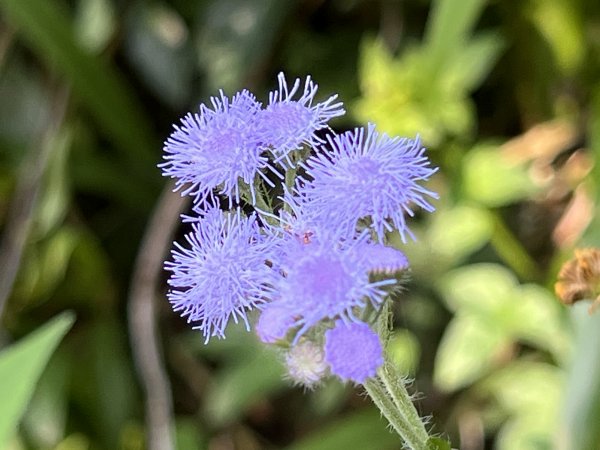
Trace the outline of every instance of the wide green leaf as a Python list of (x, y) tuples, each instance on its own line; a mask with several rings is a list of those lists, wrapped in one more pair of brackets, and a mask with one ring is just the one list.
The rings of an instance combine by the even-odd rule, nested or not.
[(375, 409), (368, 409), (344, 418), (312, 434), (305, 439), (285, 449), (288, 450), (344, 450), (349, 449), (380, 450), (400, 448), (401, 442), (400, 438), (388, 430), (385, 421)]
[(503, 369), (496, 371), (477, 387), (477, 392), (484, 395), (488, 409), (497, 409), (507, 418), (499, 432), (496, 443), (499, 450), (553, 449), (552, 442), (559, 409), (559, 402), (562, 392), (564, 380), (563, 373), (560, 369), (549, 364), (521, 360), (512, 363)]
[(69, 312), (65, 312), (29, 335), (18, 343), (14, 344), (0, 353), (0, 403), (0, 446), (4, 444), (14, 431), (32, 395), (38, 380), (49, 358), (62, 338), (70, 328), (74, 320), (74, 315)]
[(436, 0), (427, 24), (426, 41), (432, 64), (432, 72), (437, 72), (437, 69), (443, 68), (462, 50), (462, 46), (466, 43), (474, 25), (485, 5), (486, 0)]
[(239, 418), (253, 403), (269, 394), (280, 390), (289, 384), (283, 378), (283, 368), (275, 352), (265, 349), (261, 349), (255, 354), (235, 365), (226, 367), (222, 371), (214, 385), (207, 394), (205, 411), (207, 417), (212, 424), (219, 425), (227, 424)]
[(17, 29), (38, 56), (66, 78), (73, 90), (104, 130), (107, 136), (122, 150), (124, 157), (133, 173), (139, 174), (141, 169), (147, 168), (154, 164), (154, 158), (151, 149), (157, 147), (152, 129), (138, 101), (132, 94), (120, 74), (98, 57), (87, 52), (78, 45), (72, 25), (60, 3), (43, 0), (0, 0), (0, 8), (6, 21)]
[(523, 164), (516, 164), (506, 158), (497, 147), (490, 145), (481, 145), (471, 150), (465, 158), (463, 165), (463, 187), (467, 197), (489, 207), (497, 207), (518, 201), (533, 194), (538, 189), (531, 180), (527, 172), (527, 167)]
[(483, 315), (493, 315), (502, 309), (503, 305), (509, 300), (517, 281), (514, 275), (508, 270), (502, 266), (495, 264), (480, 263), (462, 267), (451, 271), (441, 279), (439, 286), (449, 307), (456, 312)]
[(493, 363), (499, 353), (509, 342), (502, 330), (482, 320), (478, 317), (464, 315), (454, 318), (449, 325), (439, 346), (435, 365), (434, 380), (437, 386), (446, 391), (452, 391), (462, 387), (478, 379), (493, 367)]
[(480, 248), (491, 238), (493, 223), (492, 219), (485, 209), (476, 206), (464, 204), (459, 204), (447, 209), (441, 209), (437, 211), (428, 230), (427, 241), (439, 256), (448, 261), (454, 263), (459, 261)]

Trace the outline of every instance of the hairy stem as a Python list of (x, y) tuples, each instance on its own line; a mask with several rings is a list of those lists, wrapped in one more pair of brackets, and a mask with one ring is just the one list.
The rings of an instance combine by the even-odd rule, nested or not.
[[(423, 424), (420, 419), (405, 388), (401, 378), (396, 379), (392, 379), (391, 373), (382, 368), (378, 373), (378, 377), (371, 378), (364, 383), (364, 387), (373, 401), (392, 426), (405, 442), (407, 446), (413, 450), (427, 450), (428, 435)], [(399, 391), (403, 391), (402, 395)]]

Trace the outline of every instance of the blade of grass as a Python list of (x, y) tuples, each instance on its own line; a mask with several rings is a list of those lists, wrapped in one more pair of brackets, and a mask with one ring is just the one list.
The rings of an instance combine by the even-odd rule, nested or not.
[(0, 352), (0, 397), (2, 401), (0, 405), (0, 446), (2, 446), (14, 431), (19, 420), (24, 412), (36, 386), (38, 379), (51, 355), (60, 341), (73, 324), (74, 316), (71, 312), (65, 312), (38, 329), (22, 340)]

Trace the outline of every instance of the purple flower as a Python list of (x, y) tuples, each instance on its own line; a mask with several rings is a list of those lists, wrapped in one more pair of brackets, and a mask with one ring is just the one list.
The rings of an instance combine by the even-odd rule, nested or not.
[(427, 179), (438, 170), (431, 167), (419, 140), (393, 138), (377, 132), (374, 125), (369, 124), (367, 131), (361, 128), (328, 139), (331, 148), (322, 145), (315, 155), (302, 164), (309, 178), (296, 187), (297, 194), (304, 197), (305, 207), (310, 209), (324, 221), (343, 230), (348, 234), (352, 234), (361, 219), (370, 219), (369, 225), (382, 241), (385, 232), (396, 228), (405, 242), (407, 234), (414, 238), (405, 221), (405, 214), (413, 216), (412, 205), (416, 205), (427, 211), (435, 210), (425, 197), (437, 198), (437, 194), (422, 187), (419, 182)]
[(339, 320), (333, 329), (328, 330), (325, 334), (325, 360), (329, 365), (332, 373), (344, 380), (350, 380), (357, 383), (364, 383), (366, 379), (375, 376), (377, 370), (383, 363), (383, 349), (378, 335), (365, 323), (345, 323)]
[(289, 90), (284, 74), (280, 73), (278, 77), (279, 89), (269, 94), (269, 105), (259, 113), (259, 133), (264, 143), (269, 146), (277, 162), (286, 161), (291, 167), (293, 164), (289, 157), (289, 152), (298, 149), (304, 144), (313, 146), (324, 141), (314, 133), (319, 130), (327, 127), (328, 121), (335, 117), (343, 115), (345, 111), (341, 102), (334, 103), (338, 95), (333, 95), (323, 102), (312, 105), (318, 86), (311, 80), (310, 76), (306, 78), (302, 95), (296, 100), (292, 99), (298, 91), (300, 86), (300, 80), (296, 79), (293, 85)]
[(355, 241), (342, 243), (328, 239), (326, 234), (317, 230), (314, 235), (305, 240), (300, 240), (295, 236), (285, 236), (278, 246), (279, 257), (274, 258), (275, 264), (284, 275), (280, 277), (274, 287), (281, 299), (276, 300), (278, 306), (286, 308), (295, 319), (293, 326), (299, 328), (295, 338), (295, 342), (308, 330), (323, 320), (341, 318), (347, 320), (355, 320), (356, 309), (363, 309), (369, 304), (378, 307), (387, 293), (382, 288), (396, 283), (396, 279), (387, 279), (371, 282), (368, 275), (373, 266), (366, 253), (361, 251), (361, 247), (367, 242), (368, 236), (364, 233)]
[(206, 340), (213, 336), (224, 337), (224, 329), (231, 318), (237, 323), (241, 319), (249, 329), (246, 312), (262, 304), (271, 299), (272, 287), (277, 273), (265, 262), (271, 257), (274, 248), (272, 239), (262, 235), (254, 216), (246, 217), (242, 216), (239, 209), (231, 214), (215, 209), (208, 210), (203, 218), (192, 224), (193, 231), (186, 235), (187, 249), (175, 242), (176, 249), (172, 251), (173, 261), (169, 261), (164, 265), (172, 274), (168, 282), (172, 289), (167, 295), (174, 309), (194, 324), (194, 328), (202, 331)]
[(211, 199), (215, 188), (220, 187), (220, 193), (228, 197), (230, 208), (234, 199), (239, 203), (240, 193), (240, 180), (249, 186), (253, 204), (255, 200), (253, 181), (258, 173), (269, 185), (274, 186), (261, 170), (266, 168), (277, 174), (264, 154), (265, 149), (256, 133), (256, 121), (261, 105), (249, 91), (244, 90), (234, 96), (231, 101), (221, 92), (220, 97), (211, 97), (213, 110), (201, 104), (199, 113), (187, 114), (181, 121), (181, 126), (174, 125), (175, 130), (164, 144), (165, 162), (160, 164), (164, 175), (176, 178), (176, 189), (182, 189), (182, 195), (194, 195), (197, 205), (204, 206)]
[(280, 340), (284, 339), (289, 330), (294, 326), (295, 320), (290, 311), (275, 301), (275, 302), (268, 304), (262, 311), (256, 326), (256, 332), (260, 340), (264, 343), (272, 344)]
[(360, 249), (364, 256), (364, 258), (370, 262), (369, 270), (371, 273), (382, 274), (393, 274), (408, 269), (409, 265), (409, 262), (406, 256), (400, 251), (391, 247), (376, 243), (365, 243)]
[[(319, 229), (327, 230), (328, 239), (335, 240), (337, 236), (334, 236), (335, 230), (329, 228), (327, 224), (323, 224), (318, 221), (319, 218), (311, 214), (310, 208), (305, 208), (303, 204), (303, 199), (290, 193), (286, 186), (283, 186), (283, 195), (278, 197), (283, 206), (279, 209), (278, 214), (274, 214), (255, 208), (261, 217), (265, 220), (265, 226), (267, 233), (278, 237), (285, 247), (289, 238), (305, 244), (312, 240)], [(280, 251), (285, 254), (285, 248)], [(267, 220), (271, 219), (271, 223)]]

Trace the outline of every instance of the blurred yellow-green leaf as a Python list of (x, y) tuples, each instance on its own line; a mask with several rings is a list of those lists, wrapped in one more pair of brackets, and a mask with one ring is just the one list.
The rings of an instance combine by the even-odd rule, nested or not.
[(532, 182), (523, 164), (511, 163), (495, 146), (481, 146), (472, 150), (465, 158), (463, 165), (463, 181), (465, 194), (471, 199), (489, 207), (496, 207), (517, 201), (533, 194), (537, 188)]
[(515, 362), (490, 376), (478, 389), (490, 396), (493, 402), (499, 406), (509, 418), (500, 431), (498, 439), (498, 447), (504, 450), (515, 449), (524, 450), (534, 448), (553, 448), (554, 435), (559, 409), (559, 404), (564, 377), (561, 370), (551, 365), (533, 362)]

